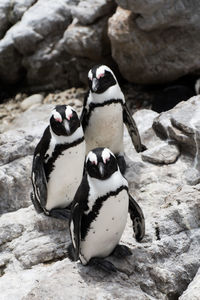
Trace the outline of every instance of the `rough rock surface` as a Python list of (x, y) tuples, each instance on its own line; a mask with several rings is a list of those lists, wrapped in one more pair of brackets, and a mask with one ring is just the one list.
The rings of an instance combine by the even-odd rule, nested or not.
[[(173, 3), (169, 0), (146, 1), (142, 0), (127, 1), (115, 0), (94, 0), (61, 0), (57, 1), (41, 0), (3, 0), (0, 4), (0, 82), (11, 84), (22, 83), (30, 88), (34, 92), (41, 89), (46, 90), (58, 88), (67, 88), (85, 83), (88, 70), (95, 64), (104, 63), (120, 71), (122, 76), (129, 81), (142, 84), (157, 83), (171, 81), (187, 74), (200, 71), (199, 54), (200, 50), (199, 35), (199, 18), (200, 10), (198, 0), (194, 0), (190, 3), (184, 0), (175, 0)], [(117, 4), (119, 5), (115, 14)], [(110, 19), (108, 28), (108, 17)]]
[(197, 300), (199, 299), (200, 283), (200, 269), (199, 269), (195, 277), (190, 285), (189, 285), (187, 289), (180, 298), (180, 300), (185, 300), (189, 299), (193, 300)]
[[(198, 58), (198, 54), (200, 50), (199, 35), (199, 29), (200, 23), (195, 21), (198, 17), (200, 13), (200, 9), (197, 0), (193, 1), (192, 4), (187, 1), (181, 0), (177, 0), (172, 3), (170, 0), (164, 1), (160, 0), (156, 1), (124, 1), (118, 0), (119, 6), (115, 14), (110, 18), (108, 34), (111, 41), (112, 55), (117, 63), (122, 74), (128, 81), (133, 82), (146, 84), (153, 83), (159, 83), (171, 81), (189, 73), (200, 70), (200, 64)], [(191, 37), (191, 30), (193, 33)]]
[[(56, 1), (42, 0), (22, 1), (14, 0), (12, 6), (10, 0), (0, 5), (0, 16), (2, 16), (0, 25), (0, 81), (12, 84), (22, 80), (34, 90), (43, 89), (48, 89), (77, 86), (81, 82), (85, 82), (80, 73), (84, 71), (84, 75), (86, 75), (90, 67), (95, 64), (97, 60), (103, 62), (108, 54), (111, 61), (110, 52), (110, 46), (108, 37), (104, 38), (105, 32), (107, 25), (107, 18), (112, 14), (116, 4), (112, 1), (96, 1), (97, 6), (91, 1), (87, 1), (87, 8), (80, 0), (80, 5), (76, 6), (79, 2), (78, 0), (62, 0)], [(84, 17), (91, 20), (92, 25), (88, 27), (80, 16), (81, 10), (87, 10), (88, 14)], [(80, 23), (75, 31), (68, 30), (68, 26), (76, 19), (75, 15), (80, 19)], [(73, 48), (77, 49), (77, 35), (79, 35), (80, 42), (79, 49), (73, 52)], [(98, 55), (94, 56), (96, 47), (98, 48)], [(95, 37), (94, 30), (99, 31)], [(108, 51), (100, 51), (105, 49)], [(92, 13), (92, 20), (90, 15)], [(69, 37), (69, 31), (71, 32)]]
[(199, 156), (200, 150), (200, 138), (199, 134), (200, 124), (200, 105), (199, 107), (200, 96), (196, 96), (189, 99), (186, 103), (182, 102), (178, 104), (175, 108), (169, 111), (162, 113), (157, 117), (155, 119), (153, 123), (153, 127), (158, 136), (166, 140), (171, 140), (176, 141), (180, 148), (183, 153), (185, 152), (192, 157), (193, 161), (193, 167), (186, 172), (188, 183), (195, 184), (200, 182), (200, 173), (195, 171), (200, 169), (200, 160)]
[[(15, 193), (11, 181), (5, 181), (4, 188), (4, 195), (0, 202), (4, 204), (3, 214), (0, 218), (0, 287), (2, 300), (34, 300), (65, 299), (69, 297), (76, 299), (148, 299), (163, 300), (186, 299), (192, 288), (194, 296), (199, 295), (198, 272), (200, 265), (200, 184), (188, 185), (184, 172), (194, 166), (194, 156), (185, 148), (184, 152), (180, 147), (180, 154), (176, 161), (170, 164), (155, 164), (142, 160), (141, 155), (135, 152), (126, 131), (124, 139), (128, 168), (126, 176), (129, 182), (130, 191), (143, 209), (146, 221), (146, 234), (142, 243), (137, 243), (133, 237), (130, 218), (127, 223), (126, 229), (122, 237), (122, 242), (131, 248), (132, 256), (121, 260), (111, 257), (107, 258), (117, 266), (119, 272), (113, 276), (107, 276), (101, 271), (72, 262), (68, 259), (66, 250), (69, 243), (69, 234), (67, 222), (36, 214), (32, 206), (25, 208), (29, 203), (25, 202), (26, 194), (19, 195), (20, 184), (24, 182), (30, 189), (30, 183), (27, 179), (30, 174), (30, 164), (20, 165), (21, 160), (31, 158), (34, 144), (46, 125), (52, 104), (43, 104), (23, 112), (22, 118), (18, 117), (2, 135), (1, 150), (1, 157), (3, 157), (3, 168), (9, 168), (13, 177), (14, 163), (18, 164), (19, 175), (15, 177), (16, 187)], [(143, 143), (149, 148), (146, 152), (164, 143), (156, 134), (151, 125), (164, 115), (146, 110), (140, 110), (133, 116), (138, 124)], [(186, 103), (182, 103), (168, 113), (172, 116), (179, 116), (182, 110), (184, 116), (187, 109), (188, 115), (192, 115), (193, 107), (197, 107), (197, 97)], [(8, 200), (14, 202), (15, 196), (17, 205), (9, 212)], [(10, 151), (6, 154), (6, 149), (11, 148), (11, 142), (15, 147), (16, 151)], [(26, 136), (35, 138), (28, 143)], [(10, 133), (18, 134), (15, 140)], [(166, 139), (165, 146), (171, 147)], [(7, 177), (6, 171), (2, 179)], [(21, 157), (17, 156), (20, 149)], [(170, 124), (172, 118), (165, 124)], [(51, 102), (51, 95), (47, 101)], [(20, 131), (23, 126), (24, 133)], [(8, 194), (10, 188), (12, 193)], [(20, 119), (23, 120), (20, 126)], [(177, 144), (177, 140), (172, 141)], [(24, 145), (23, 150), (20, 145)]]

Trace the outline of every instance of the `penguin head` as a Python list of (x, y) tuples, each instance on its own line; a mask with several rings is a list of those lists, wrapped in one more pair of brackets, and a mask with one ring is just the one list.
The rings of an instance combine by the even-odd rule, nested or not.
[(108, 179), (111, 175), (117, 171), (118, 171), (118, 165), (117, 160), (113, 153), (107, 148), (95, 148), (88, 153), (86, 160), (86, 170), (90, 177), (96, 178), (102, 180)]
[(95, 66), (89, 70), (88, 75), (89, 87), (92, 93), (95, 93), (100, 94), (104, 92), (109, 88), (114, 85), (118, 84), (118, 83), (114, 74), (111, 69), (107, 66), (103, 65), (97, 65)]
[(63, 105), (58, 105), (53, 109), (52, 114), (50, 120), (50, 126), (52, 130), (56, 135), (61, 136), (69, 136), (73, 134), (80, 125), (80, 121), (76, 112), (71, 106)]

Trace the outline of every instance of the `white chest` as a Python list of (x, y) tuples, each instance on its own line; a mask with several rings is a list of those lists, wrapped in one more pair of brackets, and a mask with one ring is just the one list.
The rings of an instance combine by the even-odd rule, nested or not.
[(46, 208), (47, 210), (51, 210), (52, 208), (59, 207), (63, 208), (68, 206), (72, 201), (74, 197), (76, 191), (82, 179), (83, 171), (85, 156), (85, 142), (83, 142), (74, 147), (72, 147), (62, 152), (62, 153), (56, 160), (54, 164), (54, 168), (50, 175), (48, 183), (48, 194)]
[(126, 190), (122, 190), (115, 196), (111, 196), (103, 203), (98, 216), (90, 225), (90, 229), (85, 239), (86, 240), (81, 241), (80, 250), (80, 259), (83, 264), (87, 264), (92, 257), (104, 257), (109, 256), (119, 242), (125, 228), (127, 220), (129, 199), (128, 194)]
[(113, 103), (108, 105), (97, 107), (91, 112), (90, 120), (85, 132), (86, 148), (86, 154), (92, 149), (98, 147), (108, 147), (113, 153), (118, 153), (123, 151), (123, 132), (124, 128), (123, 121), (123, 114), (122, 107), (120, 103)]

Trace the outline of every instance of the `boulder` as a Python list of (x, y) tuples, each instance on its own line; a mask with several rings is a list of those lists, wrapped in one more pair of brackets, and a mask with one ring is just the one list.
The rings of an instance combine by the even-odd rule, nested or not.
[[(198, 54), (200, 50), (199, 35), (199, 22), (195, 21), (200, 12), (198, 1), (194, 1), (192, 5), (183, 0), (177, 0), (173, 4), (169, 1), (117, 1), (123, 7), (118, 7), (116, 13), (110, 18), (109, 23), (108, 34), (111, 41), (112, 56), (117, 63), (122, 74), (128, 81), (143, 84), (153, 84), (157, 83), (170, 82), (188, 73), (198, 72), (200, 68), (200, 64), (198, 58)], [(191, 30), (193, 33), (191, 37)]]
[(186, 291), (184, 291), (184, 292), (180, 298), (178, 299), (181, 300), (185, 300), (189, 299), (194, 300), (198, 300), (200, 292), (200, 269), (199, 269), (196, 275), (191, 283), (188, 287)]
[[(107, 19), (113, 12), (116, 5), (114, 1), (96, 1), (95, 4), (91, 1), (80, 2), (77, 0), (62, 0), (54, 2), (46, 0), (32, 0), (24, 1), (14, 0), (12, 7), (8, 1), (0, 5), (0, 13), (2, 26), (0, 30), (0, 61), (0, 81), (9, 84), (20, 83), (23, 79), (23, 84), (29, 86), (31, 91), (35, 92), (42, 89), (47, 90), (66, 87), (79, 86), (81, 82), (86, 82), (87, 78), (86, 75), (90, 67), (97, 63), (104, 63), (106, 58), (109, 57), (108, 61), (113, 62), (110, 55), (110, 45), (107, 33)], [(82, 10), (87, 11), (87, 15), (84, 13), (85, 21), (82, 20)], [(81, 21), (76, 27), (74, 24), (79, 18)]]
[(107, 15), (109, 15), (114, 12), (114, 8), (117, 6), (113, 0), (87, 0), (85, 1), (80, 1), (78, 5), (72, 8), (72, 13), (73, 17), (77, 18), (80, 23), (84, 25), (88, 25), (93, 23), (98, 19)]

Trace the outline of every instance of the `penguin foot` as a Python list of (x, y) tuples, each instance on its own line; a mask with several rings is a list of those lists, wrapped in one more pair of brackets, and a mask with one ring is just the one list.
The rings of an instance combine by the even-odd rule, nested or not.
[(42, 207), (41, 207), (39, 202), (35, 199), (33, 192), (31, 192), (30, 195), (30, 197), (35, 209), (37, 212), (38, 213), (42, 213), (43, 211)]
[(119, 167), (120, 171), (122, 174), (123, 176), (125, 174), (126, 168), (126, 163), (124, 157), (125, 156), (120, 155), (116, 155), (116, 157)]
[(49, 213), (48, 216), (56, 218), (65, 220), (69, 220), (71, 212), (69, 208), (54, 208), (56, 209), (52, 209)]
[(91, 260), (90, 258), (89, 265), (90, 265), (102, 270), (106, 272), (107, 273), (111, 273), (115, 272), (115, 273), (117, 272), (117, 268), (110, 262), (102, 258), (92, 258)]
[(131, 251), (127, 246), (123, 245), (117, 245), (113, 252), (112, 251), (112, 255), (119, 259), (132, 255), (132, 252)]

